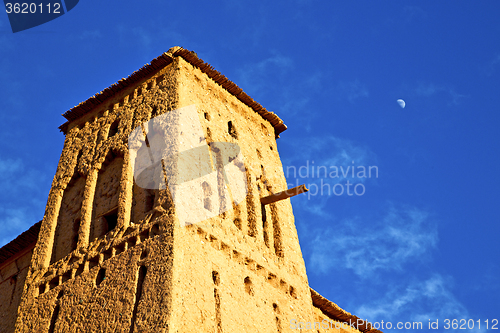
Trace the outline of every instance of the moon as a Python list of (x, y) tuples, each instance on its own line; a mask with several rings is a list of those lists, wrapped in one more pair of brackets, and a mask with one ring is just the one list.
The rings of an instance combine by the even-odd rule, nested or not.
[(399, 104), (401, 108), (405, 108), (406, 103), (405, 102), (403, 99), (398, 99), (397, 102)]

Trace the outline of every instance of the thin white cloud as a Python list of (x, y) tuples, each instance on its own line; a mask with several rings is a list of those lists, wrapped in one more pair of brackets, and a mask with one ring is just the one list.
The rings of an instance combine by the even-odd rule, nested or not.
[[(350, 166), (354, 160), (357, 165), (369, 163), (376, 163), (376, 156), (370, 151), (368, 147), (361, 146), (350, 140), (340, 138), (333, 136), (329, 136), (300, 138), (301, 146), (307, 147), (307, 149), (301, 151), (297, 154), (291, 157), (283, 159), (283, 165), (293, 165), (298, 166), (305, 165), (308, 160), (311, 164), (314, 160), (316, 166), (322, 165), (327, 166)], [(296, 144), (292, 138), (283, 144), (295, 146)]]
[(370, 276), (379, 271), (397, 271), (402, 269), (403, 265), (409, 262), (418, 260), (436, 246), (438, 238), (436, 225), (432, 220), (428, 212), (412, 207), (397, 207), (391, 206), (385, 216), (380, 220), (367, 221), (359, 217), (348, 220), (336, 221), (336, 227), (322, 231), (313, 242), (310, 261), (312, 267), (319, 272), (327, 273), (336, 267), (351, 270), (357, 275), (362, 278)]
[(132, 34), (138, 42), (144, 46), (144, 47), (149, 48), (151, 45), (153, 39), (151, 33), (145, 29), (141, 27), (136, 27), (132, 28)]
[(25, 231), (32, 225), (42, 219), (43, 216), (35, 217), (31, 211), (31, 207), (27, 205), (23, 205), (22, 207), (12, 208), (8, 208), (0, 207), (0, 226), (1, 230), (0, 237), (0, 247), (8, 243), (18, 235)]
[[(271, 52), (271, 54), (257, 62), (253, 62), (247, 63), (237, 70), (236, 77), (234, 81), (247, 93), (260, 103), (267, 106), (269, 110), (275, 112), (287, 123), (289, 119), (296, 117), (301, 117), (303, 129), (307, 130), (314, 121), (315, 113), (311, 114), (313, 96), (305, 94), (305, 91), (317, 91), (317, 87), (321, 85), (322, 75), (312, 73), (304, 82), (293, 74), (295, 65), (291, 58), (287, 57), (275, 52)], [(278, 84), (268, 85), (272, 81), (278, 82)], [(308, 117), (302, 116), (307, 113)]]
[(44, 187), (51, 182), (45, 173), (33, 168), (26, 167), (21, 159), (0, 159), (0, 246), (4, 245), (35, 223), (43, 218), (47, 192)]
[(84, 40), (94, 40), (98, 39), (102, 37), (100, 30), (87, 30), (85, 31), (84, 31), (80, 34), (79, 39)]
[(365, 85), (357, 79), (353, 81), (339, 81), (336, 88), (336, 95), (341, 99), (346, 98), (349, 102), (353, 103), (357, 100), (361, 98), (366, 98), (369, 96), (369, 92)]
[[(279, 116), (290, 118), (296, 116), (303, 115), (305, 111), (307, 111), (310, 104), (310, 99), (307, 97), (293, 96), (293, 92), (289, 92), (288, 90), (284, 90), (282, 98), (279, 99), (283, 101), (280, 105), (276, 112)], [(309, 119), (304, 119), (303, 128), (308, 131)]]
[[(189, 45), (196, 49), (197, 43), (191, 40), (179, 32), (178, 22), (174, 21), (156, 21), (149, 21), (146, 25), (140, 26), (131, 26), (120, 24), (116, 25), (114, 29), (110, 33), (114, 34), (121, 44), (120, 46), (128, 48), (133, 45), (138, 52), (141, 52), (148, 61), (157, 56), (162, 52), (166, 52), (171, 47), (176, 45), (181, 46)], [(95, 33), (94, 38), (100, 38), (100, 34)], [(171, 43), (176, 40), (175, 44)]]
[[(376, 156), (369, 148), (358, 145), (352, 141), (332, 136), (320, 137), (297, 138), (288, 140), (282, 144), (292, 147), (296, 147), (300, 139), (300, 145), (307, 148), (283, 160), (283, 169), (290, 188), (299, 184), (305, 184), (311, 190), (306, 194), (309, 199), (313, 198), (304, 209), (315, 215), (328, 216), (328, 198), (337, 195), (347, 195), (347, 181), (351, 184), (366, 183), (369, 178), (371, 183), (376, 183), (379, 173)], [(342, 184), (342, 188), (338, 185), (333, 191), (336, 184)], [(350, 192), (354, 190), (349, 184)], [(364, 192), (360, 189), (358, 193)]]
[(500, 67), (500, 54), (497, 54), (485, 67), (485, 69), (486, 75), (490, 76), (494, 74)]
[(256, 63), (249, 63), (243, 66), (238, 72), (238, 85), (241, 85), (250, 95), (257, 94), (268, 87), (266, 79), (268, 77), (272, 75), (282, 75), (293, 68), (293, 62), (290, 58), (277, 53), (274, 54)]
[(457, 105), (459, 104), (462, 98), (466, 97), (466, 95), (461, 94), (456, 91), (451, 87), (444, 85), (437, 85), (433, 83), (420, 83), (414, 90), (415, 96), (425, 97), (429, 97), (434, 96), (439, 94), (443, 94), (447, 97), (448, 104)]
[(0, 196), (0, 198), (10, 198), (10, 195), (24, 192), (25, 191), (38, 191), (40, 187), (40, 181), (45, 181), (46, 177), (42, 173), (35, 169), (30, 168), (26, 168), (22, 160), (20, 159), (13, 159), (10, 158), (6, 159), (0, 159), (0, 189), (5, 189)]
[[(390, 321), (394, 325), (398, 322), (421, 322), (424, 330), (428, 330), (429, 320), (432, 322), (438, 321), (440, 331), (444, 329), (445, 324), (444, 319), (463, 318), (471, 318), (468, 309), (453, 295), (453, 278), (437, 274), (433, 275), (421, 281), (415, 280), (409, 283), (399, 283), (394, 280), (388, 285), (388, 290), (379, 298), (368, 301), (357, 309), (355, 312), (359, 317), (365, 318), (372, 322)], [(468, 331), (478, 332), (477, 329)], [(454, 331), (450, 329), (446, 331)]]
[(7, 159), (1, 160), (0, 158), (0, 185), (3, 180), (10, 179), (15, 172), (21, 169), (22, 171), (23, 166), (22, 161), (18, 159), (14, 160), (15, 159)]

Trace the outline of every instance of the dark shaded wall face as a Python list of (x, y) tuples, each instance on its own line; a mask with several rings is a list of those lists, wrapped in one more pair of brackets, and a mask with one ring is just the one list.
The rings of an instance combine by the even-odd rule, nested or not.
[(120, 184), (123, 165), (123, 157), (117, 156), (110, 152), (106, 158), (106, 162), (102, 164), (102, 167), (98, 175), (98, 179), (96, 184), (90, 235), (90, 241), (103, 236), (108, 232), (115, 228), (117, 224), (118, 214), (118, 206), (121, 183)]
[[(172, 224), (166, 211), (169, 196), (164, 191), (143, 189), (135, 184), (130, 168), (128, 152), (128, 137), (132, 129), (149, 120), (154, 113), (159, 114), (172, 110), (176, 105), (175, 69), (167, 66), (150, 79), (127, 89), (82, 117), (69, 124), (65, 144), (51, 190), (38, 242), (33, 252), (32, 271), (25, 275), (29, 287), (21, 298), (24, 280), (14, 288), (19, 289), (18, 302), (12, 306), (12, 312), (1, 312), (12, 329), (17, 319), (18, 330), (28, 332), (68, 332), (72, 331), (105, 332), (144, 330), (166, 327), (169, 310), (172, 264), (173, 230), (167, 230)], [(2, 298), (12, 294), (9, 280), (0, 285)], [(163, 208), (163, 214), (152, 214), (155, 204)], [(30, 255), (26, 265), (28, 271)]]
[(34, 244), (30, 248), (26, 249), (26, 253), (16, 259), (8, 261), (0, 265), (0, 332), (13, 332), (16, 319), (17, 310), (20, 303), (24, 285), (32, 256)]
[(55, 262), (63, 258), (76, 249), (78, 241), (78, 230), (80, 226), (81, 216), (80, 217), (81, 208), (85, 186), (86, 178), (81, 176), (76, 172), (64, 192), (56, 228), (54, 239), (54, 249), (53, 247), (51, 262)]

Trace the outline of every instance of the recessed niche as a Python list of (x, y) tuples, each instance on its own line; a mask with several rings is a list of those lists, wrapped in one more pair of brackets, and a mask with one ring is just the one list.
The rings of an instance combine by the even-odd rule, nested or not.
[(149, 231), (150, 230), (146, 229), (144, 230), (139, 234), (139, 238), (141, 243), (145, 241), (147, 238), (148, 240), (149, 235)]
[(213, 271), (212, 274), (212, 278), (213, 282), (215, 285), (219, 285), (220, 283), (219, 273), (217, 271)]
[(118, 220), (118, 214), (119, 196), (122, 185), (121, 180), (123, 165), (123, 157), (112, 150), (109, 150), (100, 168), (96, 184), (92, 212), (92, 218), (90, 230), (90, 241), (103, 236), (117, 226)]
[(269, 132), (267, 128), (264, 124), (261, 123), (261, 127), (264, 134), (264, 135), (268, 136), (269, 134)]
[(140, 259), (142, 260), (146, 258), (147, 258), (148, 254), (148, 249), (146, 248), (144, 248), (141, 253), (141, 255)]
[(89, 271), (94, 267), (98, 265), (99, 263), (99, 258), (97, 255), (96, 257), (90, 258), (88, 261), (88, 267)]
[(84, 263), (81, 263), (78, 267), (75, 273), (75, 278), (84, 272)]
[(103, 255), (103, 261), (105, 261), (110, 258), (112, 257), (112, 248), (109, 248), (102, 253)]
[(112, 230), (117, 226), (118, 216), (118, 209), (116, 209), (111, 212), (107, 214), (102, 216), (104, 218), (107, 228), (107, 230), (108, 232)]
[(53, 278), (49, 283), (49, 288), (50, 290), (58, 286), (59, 284), (59, 276), (57, 276)]
[(251, 281), (250, 277), (246, 277), (244, 280), (245, 290), (248, 294), (253, 296), (254, 294), (252, 281)]
[(103, 268), (102, 268), (98, 271), (95, 282), (97, 288), (97, 286), (98, 286), (105, 280), (106, 276), (106, 270)]
[(39, 292), (39, 295), (43, 294), (43, 292), (44, 294), (46, 290), (46, 286), (45, 284), (41, 284), (41, 286), (40, 284), (38, 288)]
[(62, 275), (62, 283), (64, 283), (72, 278), (72, 271), (70, 270), (66, 272)]
[(119, 244), (114, 247), (114, 254), (115, 256), (118, 255), (126, 250), (125, 245), (126, 243), (124, 242)]
[(229, 121), (228, 124), (228, 132), (232, 137), (236, 139), (238, 138), (237, 136), (237, 132), (235, 127), (232, 122), (233, 121)]
[(130, 248), (136, 245), (137, 243), (137, 238), (135, 237), (131, 237), (127, 239), (127, 246), (128, 244), (127, 248)]
[(119, 125), (119, 119), (116, 119), (111, 125), (108, 134), (108, 139), (116, 134), (117, 134)]
[(157, 235), (160, 235), (160, 231), (159, 224), (157, 223), (153, 225), (150, 230), (150, 237), (153, 237)]

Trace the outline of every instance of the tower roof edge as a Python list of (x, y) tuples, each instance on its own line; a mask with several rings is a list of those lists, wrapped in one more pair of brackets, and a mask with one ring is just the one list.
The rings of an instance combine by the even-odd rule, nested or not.
[(271, 123), (275, 130), (276, 137), (288, 128), (283, 121), (274, 113), (269, 111), (249, 96), (233, 82), (216, 70), (210, 65), (199, 58), (196, 53), (175, 45), (166, 52), (162, 54), (127, 77), (122, 79), (62, 114), (68, 121), (61, 125), (59, 128), (65, 135), (70, 122), (77, 119), (86, 114), (119, 92), (144, 79), (152, 75), (171, 63), (175, 57), (181, 57), (192, 65), (198, 68), (218, 84), (236, 97), (242, 102), (250, 107)]

